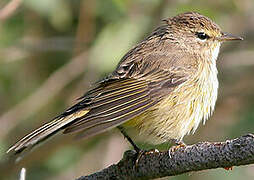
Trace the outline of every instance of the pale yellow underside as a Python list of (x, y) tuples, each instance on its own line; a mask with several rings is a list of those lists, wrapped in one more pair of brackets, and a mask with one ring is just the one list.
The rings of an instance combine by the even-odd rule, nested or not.
[(147, 112), (140, 115), (124, 124), (124, 126), (128, 129), (136, 128), (139, 137), (143, 137), (142, 139), (150, 143), (157, 144), (161, 143), (166, 142), (172, 139), (182, 140), (184, 136), (192, 131), (194, 133), (201, 121), (205, 122), (214, 110), (215, 104), (217, 97), (218, 84), (217, 75), (216, 60), (219, 50), (219, 44), (217, 45), (212, 53), (212, 56), (209, 63), (205, 63), (198, 68), (202, 68), (201, 69), (194, 79), (187, 81), (181, 85), (171, 93), (169, 95), (166, 99), (159, 103), (158, 105)]

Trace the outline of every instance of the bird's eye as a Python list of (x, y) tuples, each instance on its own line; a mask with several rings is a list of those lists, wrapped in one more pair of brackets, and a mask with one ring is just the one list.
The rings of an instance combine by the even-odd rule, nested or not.
[(199, 39), (203, 40), (211, 38), (205, 33), (203, 32), (197, 32), (196, 35)]

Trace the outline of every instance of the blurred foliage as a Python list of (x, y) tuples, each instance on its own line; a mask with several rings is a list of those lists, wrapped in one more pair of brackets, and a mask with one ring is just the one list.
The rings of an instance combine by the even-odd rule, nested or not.
[[(12, 14), (0, 21), (0, 145), (0, 179), (17, 179), (21, 167), (27, 167), (27, 180), (34, 179), (62, 179), (71, 179), (97, 171), (119, 160), (126, 149), (131, 148), (118, 132), (114, 130), (83, 141), (73, 141), (73, 136), (60, 136), (52, 139), (17, 163), (7, 157), (5, 152), (9, 146), (22, 136), (49, 119), (55, 116), (69, 106), (75, 103), (75, 99), (80, 96), (96, 81), (112, 71), (122, 56), (132, 47), (146, 36), (159, 24), (161, 19), (187, 11), (197, 11), (212, 18), (226, 31), (243, 36), (245, 41), (223, 45), (218, 62), (220, 84), (219, 97), (215, 113), (205, 126), (200, 127), (196, 133), (185, 138), (185, 142), (189, 144), (201, 141), (221, 141), (239, 136), (254, 131), (254, 106), (253, 102), (254, 96), (253, 70), (254, 62), (254, 4), (254, 0), (224, 0), (220, 1), (198, 0), (138, 0), (134, 1), (128, 0), (45, 0), (41, 1), (33, 0), (23, 0), (17, 7)], [(222, 169), (191, 173), (165, 179), (188, 180), (208, 179), (206, 180), (225, 179), (235, 180), (242, 178), (249, 180), (254, 179), (253, 166), (235, 167), (229, 172)], [(0, 2), (0, 13), (10, 0)], [(82, 56), (82, 61), (78, 61), (75, 57)], [(161, 148), (169, 148), (167, 144)]]

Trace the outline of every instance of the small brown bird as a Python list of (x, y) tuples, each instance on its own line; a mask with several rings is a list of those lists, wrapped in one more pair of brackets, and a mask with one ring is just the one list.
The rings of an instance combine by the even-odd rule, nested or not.
[(195, 131), (201, 121), (205, 122), (213, 111), (216, 103), (218, 86), (216, 62), (221, 43), (225, 41), (238, 40), (242, 40), (242, 38), (221, 32), (221, 28), (208, 18), (196, 12), (188, 12), (163, 20), (164, 24), (157, 28), (146, 38), (140, 43), (132, 49), (122, 58), (114, 71), (108, 76), (80, 98), (78, 103), (68, 109), (60, 115), (27, 135), (11, 147), (8, 151), (14, 150), (16, 153), (33, 146), (62, 130), (66, 133), (78, 132), (78, 137), (89, 137), (105, 131), (115, 127), (119, 127), (121, 131), (137, 149), (131, 138), (127, 135), (126, 131), (133, 130), (147, 141), (156, 144), (166, 142), (172, 140), (181, 141), (185, 135)]

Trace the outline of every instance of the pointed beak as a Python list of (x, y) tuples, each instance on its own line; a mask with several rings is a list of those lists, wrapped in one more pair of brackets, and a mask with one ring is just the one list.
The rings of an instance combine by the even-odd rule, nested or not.
[(222, 42), (225, 41), (241, 40), (243, 40), (243, 38), (239, 36), (237, 36), (227, 33), (223, 32), (221, 36), (216, 38), (218, 39), (217, 40)]

